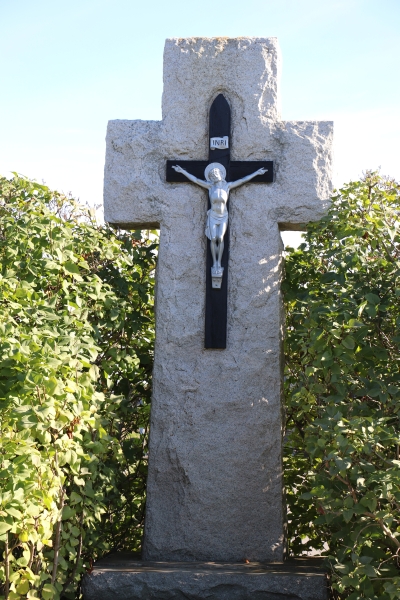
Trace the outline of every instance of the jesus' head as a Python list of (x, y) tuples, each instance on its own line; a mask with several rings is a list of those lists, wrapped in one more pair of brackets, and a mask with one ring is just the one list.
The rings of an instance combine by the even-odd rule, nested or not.
[(214, 168), (209, 174), (209, 179), (213, 182), (221, 181), (223, 179), (221, 171), (217, 168)]
[(225, 180), (226, 175), (226, 171), (223, 165), (219, 163), (215, 162), (208, 165), (205, 171), (205, 177), (209, 182), (214, 183)]

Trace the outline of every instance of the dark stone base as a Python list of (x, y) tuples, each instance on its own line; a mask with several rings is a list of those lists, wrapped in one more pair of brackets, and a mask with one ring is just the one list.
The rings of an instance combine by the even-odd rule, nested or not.
[(83, 585), (84, 600), (328, 600), (326, 573), (322, 570), (318, 559), (296, 559), (282, 563), (218, 563), (154, 562), (137, 560), (133, 555), (118, 553), (109, 556), (97, 562), (92, 572), (84, 576)]

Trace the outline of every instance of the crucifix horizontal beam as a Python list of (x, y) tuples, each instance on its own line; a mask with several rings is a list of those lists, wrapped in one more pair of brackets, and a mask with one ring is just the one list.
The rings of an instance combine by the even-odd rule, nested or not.
[[(256, 176), (251, 183), (272, 183), (274, 178), (273, 165), (273, 161), (230, 161), (230, 171), (229, 175), (232, 180), (240, 179), (256, 171), (261, 167), (265, 167), (267, 170), (266, 174)], [(178, 160), (167, 160), (166, 173), (166, 181), (172, 183), (188, 183), (187, 178), (182, 174), (177, 172), (173, 169), (173, 165), (178, 165), (187, 170), (200, 179), (204, 178), (204, 170), (211, 161), (190, 161), (176, 159)]]

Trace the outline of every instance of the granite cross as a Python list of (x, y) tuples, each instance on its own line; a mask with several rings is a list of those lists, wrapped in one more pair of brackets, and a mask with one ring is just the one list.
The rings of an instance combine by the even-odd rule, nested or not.
[[(208, 164), (219, 163), (225, 168), (227, 181), (234, 181), (250, 175), (262, 167), (266, 169), (266, 173), (252, 178), (252, 183), (271, 183), (273, 179), (273, 161), (230, 161), (231, 134), (231, 115), (230, 106), (221, 92), (211, 104), (209, 119), (209, 161), (195, 161), (167, 160), (166, 175), (166, 182), (188, 182), (187, 177), (175, 170), (175, 165), (178, 165), (199, 179), (204, 179), (205, 170)], [(207, 240), (206, 276), (205, 330), (204, 343), (206, 349), (226, 349), (227, 313), (227, 288), (229, 257), (229, 223), (224, 238), (224, 250), (222, 256), (223, 277), (212, 278), (211, 273), (212, 260), (210, 248), (210, 239)], [(210, 208), (210, 201), (207, 207)]]
[[(156, 281), (156, 330), (145, 529), (143, 556), (146, 560), (175, 561), (200, 561), (281, 560), (285, 550), (285, 514), (282, 477), (282, 362), (281, 353), (283, 325), (280, 289), (282, 262), (280, 229), (300, 229), (306, 222), (319, 219), (325, 212), (331, 189), (330, 179), (332, 123), (311, 121), (282, 122), (279, 111), (279, 52), (276, 38), (168, 39), (165, 46), (162, 121), (111, 121), (108, 126), (104, 194), (106, 220), (124, 228), (161, 228)], [(230, 192), (230, 243), (227, 318), (227, 343), (224, 352), (204, 349), (204, 333), (206, 274), (204, 267), (207, 249), (204, 233), (206, 210), (204, 190), (194, 185), (166, 182), (165, 160), (203, 160), (209, 146), (207, 119), (212, 102), (221, 92), (230, 104), (232, 121), (232, 161), (274, 161), (275, 179), (272, 185), (245, 185)]]

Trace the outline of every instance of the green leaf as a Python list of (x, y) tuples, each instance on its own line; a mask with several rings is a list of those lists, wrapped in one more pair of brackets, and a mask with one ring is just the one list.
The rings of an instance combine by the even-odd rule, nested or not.
[(74, 503), (80, 503), (84, 500), (83, 499), (80, 495), (73, 491), (70, 496), (70, 501)]
[(28, 580), (24, 580), (24, 581), (17, 585), (16, 589), (17, 593), (22, 595), (27, 594), (28, 591), (30, 586), (29, 587), (29, 582)]
[(374, 305), (376, 305), (380, 303), (380, 297), (375, 294), (371, 293), (367, 293), (365, 296), (366, 300), (370, 303)]
[(0, 522), (0, 535), (4, 534), (12, 528), (12, 524), (11, 524), (4, 522)]
[(63, 264), (63, 265), (66, 270), (67, 271), (72, 274), (80, 274), (80, 270), (77, 264), (73, 262), (69, 261), (68, 261)]
[(68, 506), (64, 506), (62, 513), (62, 518), (63, 520), (67, 520), (74, 516), (76, 512), (75, 510)]
[(5, 507), (6, 512), (10, 515), (15, 517), (16, 519), (20, 519), (22, 515), (22, 513), (18, 510), (12, 507)]
[(56, 588), (52, 585), (49, 583), (45, 583), (42, 590), (42, 595), (44, 600), (52, 600), (57, 592)]
[(354, 349), (355, 345), (355, 341), (353, 337), (349, 336), (348, 336), (342, 340), (342, 345), (346, 348), (351, 350)]
[(371, 565), (367, 564), (369, 565), (364, 565), (362, 568), (362, 572), (366, 574), (369, 577), (375, 577), (377, 573), (376, 572), (375, 568)]
[(321, 277), (321, 283), (329, 283), (336, 280), (337, 276), (338, 275), (334, 272), (330, 272), (323, 274)]
[(353, 509), (348, 509), (343, 511), (343, 517), (346, 523), (348, 523), (352, 518), (354, 514), (354, 513)]

